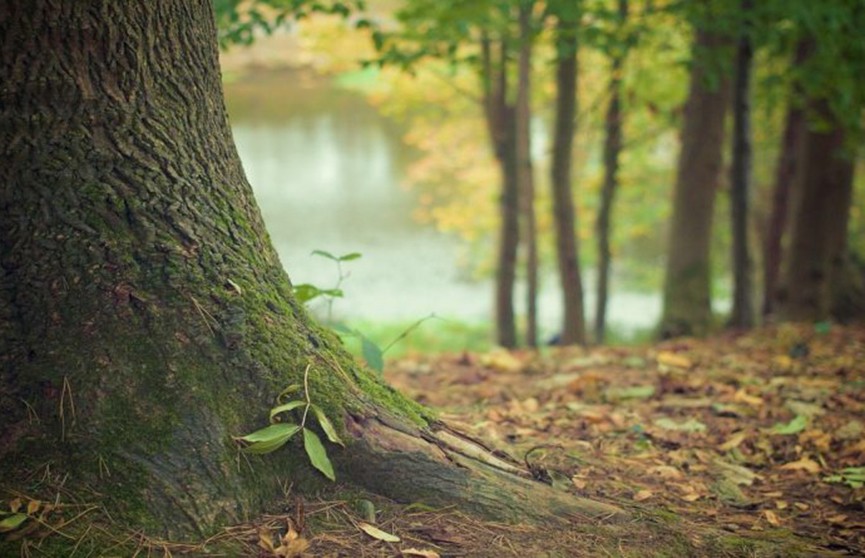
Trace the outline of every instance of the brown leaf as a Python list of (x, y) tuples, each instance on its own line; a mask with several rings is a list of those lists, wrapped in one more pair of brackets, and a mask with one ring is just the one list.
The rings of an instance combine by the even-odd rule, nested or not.
[(693, 362), (686, 357), (670, 351), (660, 351), (656, 358), (658, 365), (676, 368), (688, 369), (693, 366)]
[(733, 449), (738, 447), (747, 437), (747, 433), (743, 432), (738, 432), (729, 438), (723, 443), (718, 446), (718, 449), (722, 451), (729, 451)]
[(404, 549), (400, 551), (403, 556), (417, 556), (423, 558), (440, 558), (440, 554), (431, 550), (410, 548), (408, 549)]
[(653, 496), (653, 492), (647, 489), (643, 489), (634, 494), (633, 499), (634, 501), (639, 502), (645, 501)]
[(763, 510), (763, 515), (767, 522), (773, 526), (777, 527), (781, 525), (781, 522), (777, 515), (771, 510)]
[(821, 468), (820, 464), (807, 457), (804, 457), (794, 462), (790, 462), (780, 466), (780, 469), (785, 470), (790, 470), (794, 471), (801, 470), (812, 474), (816, 474), (820, 472)]

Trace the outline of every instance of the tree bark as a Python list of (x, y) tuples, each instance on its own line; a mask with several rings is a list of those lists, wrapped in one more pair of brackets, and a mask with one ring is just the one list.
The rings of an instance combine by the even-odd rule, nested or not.
[(754, 321), (752, 263), (750, 252), (749, 214), (752, 166), (751, 123), (750, 97), (753, 51), (752, 47), (750, 18), (753, 11), (753, 0), (742, 0), (740, 14), (743, 20), (737, 47), (734, 82), (733, 117), (734, 121), (731, 178), (731, 221), (733, 240), (732, 252), (733, 274), (733, 304), (729, 323), (730, 327), (742, 329), (752, 328)]
[(577, 37), (578, 17), (564, 10), (557, 18), (555, 33), (556, 65), (556, 104), (551, 169), (551, 181), (558, 270), (563, 296), (563, 321), (560, 343), (564, 345), (586, 343), (582, 285), (577, 238), (577, 218), (573, 196), (571, 171), (577, 100), (577, 63), (578, 41)]
[(535, 202), (535, 191), (531, 147), (531, 64), (533, 33), (531, 20), (533, 1), (522, 0), (519, 7), (519, 28), (520, 44), (519, 48), (516, 111), (517, 156), (519, 164), (519, 186), (521, 193), (521, 210), (523, 217), (523, 240), (526, 252), (526, 260), (525, 264), (527, 288), (526, 293), (526, 344), (530, 347), (538, 347), (537, 320), (538, 274), (538, 255)]
[(496, 338), (498, 345), (507, 348), (517, 347), (517, 339), (513, 295), (516, 273), (519, 238), (519, 163), (517, 158), (515, 108), (507, 99), (508, 82), (507, 75), (507, 41), (503, 38), (497, 42), (498, 52), (493, 52), (493, 41), (486, 35), (482, 39), (482, 80), (484, 111), (490, 139), (501, 175), (500, 216), (500, 226), (496, 278), (495, 304)]
[(722, 37), (699, 28), (695, 35), (689, 95), (685, 106), (680, 155), (674, 192), (673, 210), (668, 247), (668, 257), (665, 276), (663, 311), (660, 329), (661, 336), (665, 338), (683, 335), (704, 335), (711, 324), (710, 277), (710, 247), (715, 198), (721, 166), (725, 116), (728, 103), (728, 84), (720, 75), (713, 75), (716, 87), (710, 87), (706, 61), (699, 58), (708, 51), (719, 54), (725, 43)]
[(831, 317), (834, 299), (833, 287), (842, 279), (846, 262), (846, 240), (852, 196), (854, 169), (853, 158), (845, 150), (845, 132), (831, 115), (826, 103), (816, 101), (812, 103), (814, 113), (823, 120), (835, 124), (829, 131), (810, 129), (806, 131), (800, 148), (801, 152), (794, 187), (789, 249), (784, 267), (783, 280), (776, 302), (777, 314), (781, 320), (810, 321), (824, 320)]
[(148, 534), (177, 538), (200, 537), (229, 522), (251, 518), (273, 502), (287, 478), (299, 490), (316, 489), (322, 480), (293, 443), (270, 456), (242, 458), (231, 438), (261, 426), (277, 394), (287, 385), (301, 383), (309, 369), (309, 396), (336, 424), (348, 448), (328, 447), (340, 480), (360, 483), (398, 500), (460, 505), (491, 516), (552, 518), (583, 511), (597, 517), (618, 510), (569, 496), (533, 481), (525, 468), (448, 429), (357, 365), (333, 335), (312, 323), (292, 294), (291, 285), (271, 245), (233, 145), (222, 98), (212, 7), (208, 0), (161, 0), (137, 2), (35, 0), (0, 4), (0, 150), (4, 163), (0, 167), (0, 384), (0, 471), (7, 487), (37, 475), (63, 485), (63, 491), (86, 490), (113, 515)]
[[(611, 259), (610, 237), (613, 205), (618, 184), (619, 157), (622, 149), (621, 83), (625, 54), (623, 49), (612, 56), (610, 84), (608, 88), (610, 99), (605, 118), (605, 139), (603, 151), (604, 177), (601, 193), (601, 200), (596, 225), (598, 244), (598, 279), (595, 318), (595, 342), (602, 345), (605, 341), (607, 308)], [(623, 27), (628, 15), (628, 0), (619, 0), (618, 5), (619, 26)]]

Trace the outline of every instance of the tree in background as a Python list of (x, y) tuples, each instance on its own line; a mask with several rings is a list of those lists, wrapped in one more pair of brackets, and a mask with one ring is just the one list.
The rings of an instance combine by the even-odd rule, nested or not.
[(535, 201), (535, 191), (531, 144), (531, 85), (532, 46), (535, 36), (532, 12), (535, 4), (535, 0), (521, 0), (517, 8), (518, 14), (518, 53), (516, 103), (515, 112), (516, 142), (516, 154), (518, 162), (518, 181), (521, 194), (521, 212), (523, 216), (523, 223), (521, 229), (523, 233), (522, 243), (525, 248), (526, 292), (526, 344), (530, 347), (537, 347), (538, 343), (537, 306), (539, 261)]
[(594, 333), (596, 343), (604, 343), (606, 331), (606, 315), (609, 287), (609, 279), (612, 256), (610, 242), (612, 222), (612, 210), (618, 183), (619, 160), (622, 149), (622, 75), (625, 58), (632, 38), (621, 36), (627, 22), (629, 8), (627, 0), (618, 0), (617, 22), (615, 38), (610, 45), (611, 75), (608, 88), (610, 97), (605, 117), (605, 137), (603, 149), (604, 177), (601, 192), (601, 198), (596, 225), (598, 248), (598, 278)]
[(708, 4), (701, 3), (699, 17), (695, 18), (689, 94), (684, 110), (681, 138), (681, 148), (673, 197), (673, 211), (670, 228), (663, 296), (663, 312), (660, 329), (661, 337), (706, 334), (711, 322), (711, 275), (710, 246), (715, 199), (723, 156), (724, 121), (727, 110), (729, 94), (727, 53), (729, 41), (711, 27), (713, 17), (717, 16)]
[[(5, 427), (0, 459), (5, 483), (57, 483), (66, 492), (83, 490), (121, 520), (143, 532), (175, 538), (197, 537), (261, 512), (281, 494), (286, 477), (297, 490), (316, 490), (324, 480), (306, 458), (322, 470), (322, 456), (329, 452), (337, 477), (398, 500), (447, 505), (512, 519), (607, 515), (616, 509), (570, 497), (533, 480), (523, 464), (495, 455), (439, 422), (356, 364), (333, 335), (315, 324), (293, 296), (292, 287), (270, 243), (232, 141), (222, 96), (212, 4), (207, 0), (159, 0), (151, 2), (36, 1), (4, 4), (0, 10), (0, 33), (7, 47), (0, 55), (4, 102), (0, 106), (0, 235), (0, 345), (0, 411)], [(257, 427), (286, 386), (296, 386), (328, 421), (303, 423), (307, 455), (293, 442), (270, 457), (242, 456), (232, 438)], [(324, 436), (344, 441), (346, 448), (320, 445)]]
[(732, 160), (730, 182), (731, 202), (730, 207), (733, 242), (732, 258), (733, 276), (733, 304), (728, 324), (732, 327), (745, 329), (752, 327), (754, 322), (752, 263), (750, 252), (749, 227), (753, 151), (751, 133), (751, 91), (753, 52), (752, 32), (753, 0), (741, 0), (738, 25), (739, 33), (736, 48), (733, 82), (733, 117)]
[(551, 170), (551, 182), (556, 249), (559, 278), (563, 294), (563, 323), (559, 343), (566, 345), (586, 342), (583, 293), (576, 229), (576, 214), (572, 184), (573, 144), (576, 124), (578, 57), (578, 29), (582, 12), (581, 3), (562, 0), (548, 4), (556, 20), (554, 34), (556, 95)]

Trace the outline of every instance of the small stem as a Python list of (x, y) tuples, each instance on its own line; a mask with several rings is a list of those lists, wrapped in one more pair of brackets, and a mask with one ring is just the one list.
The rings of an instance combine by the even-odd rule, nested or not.
[(309, 395), (308, 380), (308, 375), (311, 365), (311, 363), (307, 365), (304, 374), (304, 395), (306, 400), (306, 404), (302, 418), (301, 425), (300, 425), (302, 429), (305, 425), (308, 412), (311, 405), (311, 400)]

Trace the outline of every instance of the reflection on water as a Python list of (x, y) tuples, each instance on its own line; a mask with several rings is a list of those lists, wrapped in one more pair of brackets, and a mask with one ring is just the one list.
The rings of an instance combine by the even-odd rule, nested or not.
[[(317, 248), (336, 254), (359, 252), (364, 256), (345, 265), (352, 275), (343, 283), (345, 297), (334, 305), (335, 317), (388, 321), (417, 319), (431, 313), (474, 322), (491, 319), (492, 287), (491, 281), (470, 283), (460, 279), (456, 264), (459, 240), (412, 221), (413, 195), (400, 187), (409, 154), (393, 127), (360, 97), (294, 72), (249, 77), (225, 87), (236, 143), (273, 242), (294, 283), (311, 283), (323, 288), (334, 286), (338, 274), (332, 262), (309, 254)], [(617, 295), (611, 302), (609, 322), (631, 327), (649, 327), (658, 318), (658, 298), (641, 295)], [(542, 322), (552, 331), (560, 319), (559, 296), (550, 280), (540, 302)]]

